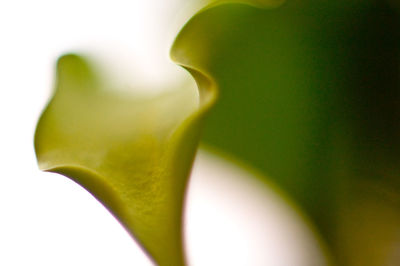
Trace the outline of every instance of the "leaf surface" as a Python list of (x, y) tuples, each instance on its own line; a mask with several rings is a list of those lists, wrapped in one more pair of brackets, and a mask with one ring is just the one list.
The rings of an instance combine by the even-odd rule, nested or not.
[[(205, 115), (214, 103), (219, 89), (220, 100), (209, 117), (203, 140), (208, 144), (234, 156), (262, 172), (286, 191), (312, 221), (332, 252), (338, 265), (378, 265), (393, 260), (400, 221), (400, 139), (399, 48), (400, 40), (399, 14), (386, 1), (360, 0), (336, 1), (294, 0), (284, 3), (277, 1), (251, 1), (252, 6), (241, 3), (214, 4), (202, 10), (187, 23), (177, 37), (171, 51), (172, 59), (191, 73), (199, 86), (199, 97), (185, 87), (173, 93), (150, 99), (125, 94), (105, 88), (87, 61), (78, 56), (68, 55), (59, 59), (56, 89), (53, 98), (39, 121), (34, 144), (41, 169), (67, 175), (87, 189), (107, 207), (160, 265), (184, 265), (184, 258), (182, 245), (181, 220), (185, 188)], [(281, 6), (274, 9), (259, 9), (259, 5), (269, 7)], [(374, 237), (368, 236), (371, 231), (375, 232)]]
[(39, 121), (35, 138), (35, 147), (40, 169), (63, 174), (80, 184), (102, 202), (122, 224), (139, 242), (156, 262), (161, 265), (184, 265), (181, 227), (182, 208), (186, 184), (199, 138), (199, 129), (204, 112), (212, 102), (212, 93), (207, 96), (209, 100), (199, 103), (196, 91), (184, 87), (167, 94), (152, 98), (145, 98), (120, 92), (114, 88), (103, 88), (105, 83), (98, 77), (94, 68), (85, 58), (75, 55), (65, 55), (58, 60), (56, 89), (54, 95)]
[(172, 49), (172, 56), (177, 60), (202, 71), (212, 78), (220, 92), (220, 98), (207, 121), (203, 140), (208, 144), (234, 156), (260, 170), (288, 193), (314, 223), (333, 254), (338, 265), (382, 265), (387, 261), (398, 261), (396, 249), (400, 227), (400, 71), (400, 22), (398, 13), (387, 1), (335, 1), (313, 0), (300, 1), (290, 0), (276, 9), (261, 9), (238, 3), (218, 5), (203, 10), (187, 23), (176, 40)]

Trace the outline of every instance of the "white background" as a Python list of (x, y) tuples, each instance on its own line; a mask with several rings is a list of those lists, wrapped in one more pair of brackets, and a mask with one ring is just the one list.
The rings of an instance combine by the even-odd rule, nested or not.
[[(44, 1), (0, 0), (0, 265), (152, 265), (147, 257), (112, 216), (86, 191), (65, 177), (53, 174), (40, 172), (37, 168), (33, 147), (33, 135), (37, 120), (51, 93), (55, 60), (61, 53), (72, 51), (84, 51), (94, 54), (101, 60), (109, 62), (115, 73), (121, 74), (133, 87), (145, 88), (149, 87), (158, 88), (188, 78), (187, 74), (168, 60), (168, 50), (178, 30), (200, 5), (177, 0), (129, 1)], [(185, 228), (189, 261), (191, 265), (267, 265), (280, 266), (323, 265), (323, 259), (310, 232), (295, 213), (288, 207), (269, 189), (255, 180), (244, 182), (242, 177), (249, 174), (202, 151), (197, 159), (190, 186)]]

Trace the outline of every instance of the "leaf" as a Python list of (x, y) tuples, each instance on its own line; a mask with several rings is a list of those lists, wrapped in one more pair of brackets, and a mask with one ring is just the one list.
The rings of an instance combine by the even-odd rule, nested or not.
[(104, 88), (105, 82), (101, 80), (86, 59), (76, 55), (65, 55), (59, 59), (57, 67), (57, 80), (54, 95), (38, 122), (35, 138), (35, 148), (39, 165), (42, 170), (63, 174), (81, 185), (102, 202), (159, 265), (184, 265), (184, 257), (182, 243), (181, 220), (183, 203), (186, 184), (198, 142), (200, 128), (205, 112), (215, 99), (214, 90), (202, 91), (200, 95), (202, 101), (198, 103), (196, 92), (186, 87), (155, 98), (145, 98), (120, 92), (114, 88)]
[(221, 99), (210, 117), (204, 138), (205, 142), (235, 156), (256, 168), (272, 179), (292, 197), (316, 225), (339, 265), (377, 265), (396, 260), (396, 246), (400, 222), (399, 137), (399, 27), (398, 13), (384, 1), (362, 0), (335, 1), (316, 0), (288, 1), (278, 8), (270, 10), (255, 8), (270, 1), (252, 1), (253, 7), (243, 4), (218, 4), (205, 8), (189, 21), (178, 36), (171, 51), (172, 58), (190, 71), (199, 86), (200, 98), (197, 106), (192, 92), (183, 89), (154, 99), (144, 99), (107, 90), (82, 58), (70, 55), (59, 60), (57, 91), (38, 124), (35, 145), (40, 167), (45, 170), (57, 172), (68, 176), (86, 188), (105, 205), (138, 240), (158, 264), (165, 265), (182, 265), (184, 261), (181, 240), (181, 217), (185, 186), (192, 162), (204, 117), (216, 99), (216, 88), (220, 89)]
[[(162, 265), (183, 265), (185, 262), (182, 244), (182, 213), (186, 184), (196, 150), (204, 117), (215, 102), (217, 91), (213, 80), (204, 72), (199, 71), (194, 67), (187, 68), (197, 82), (199, 97), (196, 92), (184, 87), (176, 90), (172, 93), (153, 98), (145, 98), (141, 96), (124, 93), (116, 88), (105, 87), (108, 81), (100, 78), (93, 65), (81, 56), (71, 54), (60, 57), (57, 66), (56, 86), (53, 97), (38, 122), (35, 137), (35, 149), (40, 169), (65, 175), (81, 185), (97, 198), (121, 223), (133, 237), (137, 240), (156, 263)], [(255, 6), (277, 6), (282, 0), (254, 1)], [(177, 63), (185, 67), (184, 60)]]
[(382, 265), (388, 261), (399, 262), (396, 247), (399, 240), (400, 220), (400, 91), (399, 67), (400, 27), (399, 14), (385, 1), (331, 1), (311, 0), (301, 1), (289, 0), (277, 9), (265, 10), (237, 3), (224, 4), (205, 9), (192, 18), (181, 31), (172, 48), (172, 58), (209, 76), (220, 90), (220, 100), (211, 112), (204, 134), (204, 142), (232, 155), (260, 170), (288, 193), (315, 224), (332, 252), (338, 265)]

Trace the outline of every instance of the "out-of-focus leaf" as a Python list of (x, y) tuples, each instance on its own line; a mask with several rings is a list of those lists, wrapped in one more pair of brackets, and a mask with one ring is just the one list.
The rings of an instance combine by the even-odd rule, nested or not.
[(202, 102), (199, 104), (197, 92), (188, 88), (179, 89), (165, 95), (150, 99), (119, 92), (113, 88), (104, 88), (105, 82), (101, 81), (87, 61), (81, 57), (74, 55), (65, 55), (58, 60), (56, 89), (54, 95), (39, 121), (35, 138), (35, 147), (40, 169), (66, 175), (84, 187), (103, 203), (122, 224), (139, 242), (155, 261), (158, 265), (184, 265), (184, 257), (182, 245), (181, 220), (185, 187), (199, 139), (199, 129), (204, 114), (215, 98), (213, 90), (201, 91)]
[(195, 69), (211, 79), (220, 88), (220, 100), (212, 111), (206, 127), (204, 141), (209, 144), (233, 155), (262, 171), (271, 178), (295, 200), (316, 225), (339, 265), (395, 265), (399, 263), (400, 223), (400, 25), (398, 12), (384, 0), (348, 0), (344, 1), (312, 0), (289, 0), (278, 8), (269, 10), (236, 3), (217, 5), (205, 9), (191, 19), (179, 34), (172, 49), (172, 58), (190, 69)]

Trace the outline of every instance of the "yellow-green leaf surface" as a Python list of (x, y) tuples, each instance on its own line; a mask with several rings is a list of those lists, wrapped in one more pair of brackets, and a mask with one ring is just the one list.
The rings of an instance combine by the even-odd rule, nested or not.
[(258, 169), (286, 191), (312, 221), (332, 252), (335, 262), (339, 265), (399, 265), (400, 221), (400, 17), (391, 1), (376, 0), (341, 0), (337, 1), (319, 0), (288, 0), (277, 8), (267, 10), (237, 3), (218, 5), (203, 10), (187, 23), (176, 40), (172, 49), (172, 57), (177, 61), (206, 73), (213, 80), (220, 91), (220, 98), (210, 115), (205, 128), (203, 140), (208, 144), (234, 156)]
[(35, 138), (35, 147), (40, 169), (66, 175), (84, 187), (103, 203), (123, 225), (139, 242), (156, 262), (161, 265), (184, 265), (182, 245), (181, 220), (185, 187), (199, 138), (199, 127), (204, 112), (212, 102), (213, 94), (209, 92), (206, 97), (201, 93), (203, 99), (209, 97), (207, 101), (199, 103), (197, 91), (186, 87), (155, 98), (146, 98), (121, 92), (115, 88), (104, 88), (104, 84), (86, 59), (75, 55), (65, 55), (58, 60), (56, 87), (53, 97), (39, 121)]

